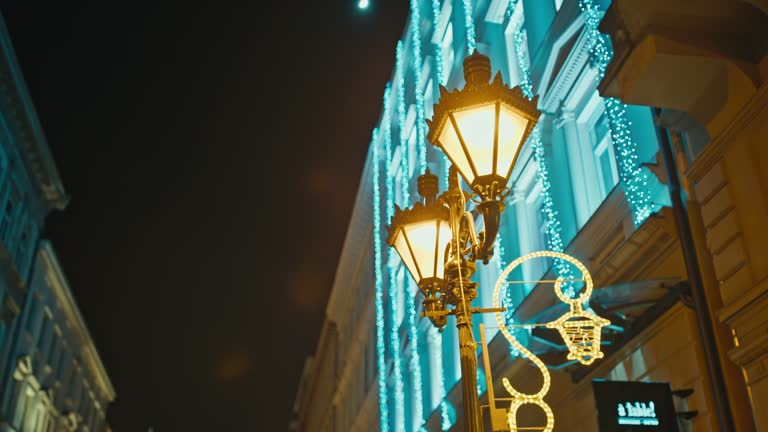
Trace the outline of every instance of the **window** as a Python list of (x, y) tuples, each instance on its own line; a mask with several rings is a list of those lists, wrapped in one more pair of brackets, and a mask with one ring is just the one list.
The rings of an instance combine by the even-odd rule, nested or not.
[(48, 365), (52, 368), (56, 366), (54, 362), (58, 356), (61, 349), (61, 332), (58, 327), (54, 328), (52, 340), (50, 344), (46, 353), (46, 360)]
[(17, 267), (17, 268), (22, 275), (26, 274), (30, 260), (30, 256), (36, 231), (33, 221), (28, 221), (25, 225), (21, 233), (16, 249), (15, 257), (14, 257)]
[(13, 179), (10, 183), (10, 188), (7, 199), (0, 214), (0, 240), (6, 243), (6, 247), (11, 250), (12, 232), (12, 226), (21, 202), (21, 195), (17, 183)]
[(53, 323), (51, 313), (45, 310), (43, 314), (44, 315), (42, 331), (40, 333), (38, 337), (37, 346), (39, 352), (43, 353), (47, 353), (47, 348), (50, 343), (52, 338), (53, 328)]
[(604, 110), (599, 116), (596, 121), (590, 132), (594, 155), (595, 159), (598, 182), (602, 198), (605, 198), (608, 194), (618, 182), (618, 170), (616, 165), (613, 145), (610, 130), (609, 120)]

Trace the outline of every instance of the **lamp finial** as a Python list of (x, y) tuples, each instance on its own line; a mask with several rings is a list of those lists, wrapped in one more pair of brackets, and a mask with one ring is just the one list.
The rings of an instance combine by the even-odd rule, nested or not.
[(489, 83), (491, 76), (491, 69), (489, 57), (480, 53), (476, 48), (470, 56), (466, 57), (463, 63), (465, 80), (468, 86), (475, 86)]
[(425, 205), (430, 205), (435, 202), (438, 190), (438, 179), (436, 175), (432, 174), (428, 167), (424, 174), (419, 176), (417, 179), (417, 188), (418, 192), (425, 200)]

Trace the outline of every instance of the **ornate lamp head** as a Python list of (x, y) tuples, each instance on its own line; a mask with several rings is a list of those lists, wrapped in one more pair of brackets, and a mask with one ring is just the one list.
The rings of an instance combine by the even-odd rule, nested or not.
[(428, 140), (441, 149), (457, 168), (465, 182), (485, 201), (498, 201), (508, 194), (507, 184), (521, 147), (533, 129), (540, 114), (536, 107), (536, 100), (527, 100), (519, 86), (511, 89), (502, 82), (500, 73), (489, 83), (491, 71), (489, 58), (475, 50), (464, 62), (465, 88), (448, 93), (446, 87), (440, 86), (440, 100), (434, 107), (434, 118), (428, 122), (429, 128)]
[(403, 210), (397, 207), (389, 229), (388, 244), (394, 247), (425, 297), (423, 304), (425, 313), (437, 327), (445, 325), (446, 316), (430, 316), (430, 312), (445, 311), (445, 305), (440, 296), (444, 281), (445, 256), (452, 236), (449, 220), (449, 209), (436, 200), (438, 185), (437, 177), (428, 171), (418, 178), (418, 190), (424, 201), (415, 203), (413, 208)]

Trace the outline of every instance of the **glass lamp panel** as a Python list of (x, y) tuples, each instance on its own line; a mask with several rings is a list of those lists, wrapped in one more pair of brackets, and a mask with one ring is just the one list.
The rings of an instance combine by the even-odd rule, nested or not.
[(436, 271), (434, 276), (440, 278), (444, 278), (445, 252), (449, 243), (452, 239), (452, 235), (449, 223), (447, 220), (439, 220), (437, 231), (438, 236), (437, 241)]
[(418, 283), (421, 279), (421, 276), (415, 264), (413, 256), (407, 242), (405, 232), (403, 228), (400, 228), (397, 233), (394, 244), (396, 250), (412, 276)]
[(495, 103), (489, 104), (461, 111), (455, 112), (454, 117), (462, 137), (479, 176), (489, 175), (494, 173), (493, 163), (495, 122)]
[[(434, 277), (436, 273), (436, 258), (438, 254), (437, 249), (440, 231), (438, 228), (438, 220), (432, 220), (423, 222), (406, 225), (404, 228), (416, 262), (421, 272), (421, 278), (425, 278)], [(417, 283), (421, 280), (417, 278)]]
[(455, 129), (450, 119), (446, 119), (443, 129), (440, 133), (438, 140), (444, 151), (449, 158), (460, 172), (464, 178), (470, 185), (475, 176), (467, 159), (465, 153), (456, 133)]
[(515, 156), (522, 145), (522, 137), (528, 124), (528, 120), (502, 104), (500, 109), (499, 124), (497, 173), (502, 176), (507, 178), (510, 173)]

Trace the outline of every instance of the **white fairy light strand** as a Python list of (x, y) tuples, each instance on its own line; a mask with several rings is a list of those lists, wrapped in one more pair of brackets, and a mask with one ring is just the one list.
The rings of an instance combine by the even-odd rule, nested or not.
[[(395, 251), (391, 248), (387, 248), (387, 287), (389, 295), (391, 328), (390, 329), (390, 348), (393, 365), (394, 387), (394, 402), (395, 428), (401, 432), (405, 414), (404, 389), (400, 351), (400, 339), (398, 321), (398, 293), (396, 275), (396, 270), (393, 266)], [(387, 218), (388, 222), (394, 213), (395, 185), (391, 178), (391, 168), (394, 150), (391, 141), (390, 102), (389, 103), (391, 89), (388, 84), (385, 100), (384, 114), (382, 120), (382, 126), (385, 132), (384, 143), (386, 152), (385, 163), (387, 179), (386, 200)]]
[(419, 166), (418, 173), (424, 173), (427, 167), (427, 161), (424, 96), (421, 89), (423, 62), (421, 50), (421, 18), (418, 4), (418, 0), (410, 0), (411, 9), (412, 53), (413, 57), (414, 79), (414, 96), (416, 112), (416, 142)]
[(405, 129), (406, 112), (405, 107), (405, 70), (407, 68), (403, 60), (403, 55), (404, 45), (402, 41), (398, 41), (396, 48), (396, 65), (395, 67), (397, 95), (397, 110), (398, 120), (399, 142), (401, 153), (401, 190), (402, 204), (403, 208), (409, 207), (410, 197), (409, 183), (410, 179), (408, 139)]
[[(549, 180), (549, 174), (543, 148), (539, 126), (537, 125), (531, 133), (531, 137), (535, 159), (538, 163), (537, 176), (542, 188), (541, 192), (542, 202), (541, 210), (545, 218), (547, 234), (546, 239), (548, 249), (557, 252), (564, 252), (564, 244), (561, 233), (562, 229), (558, 216), (558, 212), (555, 208), (551, 193), (551, 184)], [(571, 268), (566, 262), (558, 258), (554, 258), (555, 267), (558, 275), (564, 279), (569, 280), (573, 279)], [(572, 298), (576, 295), (573, 283), (563, 283), (566, 295)]]
[(473, 19), (472, 2), (471, 0), (463, 0), (465, 30), (466, 34), (467, 44), (467, 53), (472, 54), (476, 47), (476, 39), (474, 21)]
[[(647, 173), (641, 167), (637, 154), (637, 144), (632, 138), (629, 127), (631, 123), (626, 117), (626, 105), (616, 98), (604, 98), (614, 147), (621, 179), (630, 208), (632, 212), (635, 225), (639, 226), (653, 211), (654, 207), (649, 189)], [(602, 13), (597, 5), (591, 0), (581, 0), (579, 6), (585, 16), (585, 26), (588, 32), (588, 42), (591, 52), (590, 61), (597, 71), (597, 81), (601, 81), (613, 56), (608, 36), (599, 32), (598, 26), (602, 18)]]
[(527, 33), (523, 26), (522, 21), (515, 31), (513, 37), (513, 41), (514, 49), (517, 60), (517, 64), (520, 71), (520, 81), (518, 85), (520, 86), (523, 94), (529, 99), (533, 99), (533, 92), (528, 61)]
[[(384, 338), (383, 278), (382, 271), (381, 218), (381, 193), (379, 183), (380, 179), (378, 146), (377, 141), (377, 130), (374, 129), (371, 145), (372, 177), (373, 233), (374, 265), (376, 325), (376, 340), (379, 396), (380, 430), (384, 432), (389, 432), (389, 414), (386, 372), (386, 343)], [(389, 91), (388, 88), (385, 93), (385, 101)]]
[[(411, 9), (412, 47), (414, 75), (414, 92), (416, 108), (416, 130), (419, 167), (419, 173), (425, 172), (427, 165), (424, 97), (421, 91), (421, 73), (423, 67), (421, 49), (421, 19), (417, 0), (410, 0)], [(413, 394), (415, 401), (414, 417), (420, 426), (424, 424), (422, 376), (419, 348), (419, 333), (417, 327), (417, 314), (415, 308), (417, 307), (416, 294), (417, 290), (411, 288), (411, 279), (407, 278), (404, 289), (409, 293), (414, 293), (408, 296), (407, 311), (411, 351), (410, 368), (413, 374)]]

